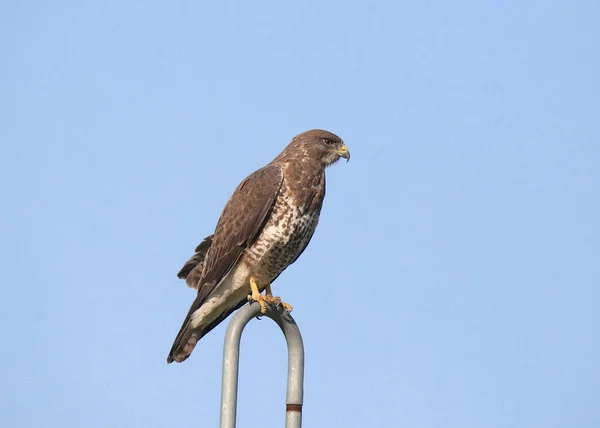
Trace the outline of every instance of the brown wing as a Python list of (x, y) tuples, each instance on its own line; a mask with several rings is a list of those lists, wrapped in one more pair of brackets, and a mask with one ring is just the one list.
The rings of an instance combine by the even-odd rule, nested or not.
[(253, 244), (262, 229), (278, 195), (283, 179), (283, 172), (279, 166), (271, 164), (254, 172), (239, 185), (227, 203), (217, 224), (210, 249), (204, 261), (203, 275), (198, 288), (198, 295), (190, 311), (192, 312), (199, 307), (207, 297), (230, 271), (240, 256), (243, 250)]
[[(175, 361), (175, 357), (184, 351), (191, 334), (190, 321), (192, 314), (201, 307), (207, 297), (221, 282), (233, 267), (245, 248), (253, 244), (262, 229), (275, 202), (283, 180), (283, 172), (279, 166), (271, 164), (255, 172), (246, 178), (237, 188), (227, 203), (218, 222), (212, 239), (212, 243), (204, 261), (203, 273), (198, 286), (198, 295), (192, 304), (170, 351), (167, 362)], [(199, 334), (198, 340), (231, 313), (233, 309), (222, 314), (218, 318)], [(245, 299), (235, 306), (240, 307), (245, 303)], [(189, 354), (182, 357), (177, 361), (183, 361)]]

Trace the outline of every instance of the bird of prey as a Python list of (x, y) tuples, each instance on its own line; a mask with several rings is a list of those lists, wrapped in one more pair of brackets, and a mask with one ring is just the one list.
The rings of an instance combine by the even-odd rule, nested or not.
[(178, 278), (185, 278), (188, 286), (197, 290), (197, 295), (172, 346), (167, 362), (181, 362), (187, 359), (198, 341), (233, 312), (249, 301), (259, 303), (262, 313), (266, 313), (266, 305), (281, 304), (288, 312), (293, 308), (272, 295), (271, 284), (281, 273), (301, 255), (311, 239), (317, 225), (325, 193), (325, 168), (342, 158), (350, 160), (350, 153), (341, 138), (325, 130), (311, 130), (295, 136), (287, 147), (270, 163), (251, 174), (241, 182), (228, 201), (218, 221), (214, 233), (203, 240), (178, 274)]

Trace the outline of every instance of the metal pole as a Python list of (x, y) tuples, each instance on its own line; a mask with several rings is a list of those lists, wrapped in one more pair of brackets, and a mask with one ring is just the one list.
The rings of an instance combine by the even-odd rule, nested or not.
[[(244, 328), (251, 319), (260, 316), (260, 305), (252, 304), (243, 307), (234, 315), (226, 331), (224, 346), (220, 428), (235, 428), (236, 422), (240, 340)], [(268, 308), (268, 312), (264, 315), (276, 322), (281, 329), (286, 339), (288, 351), (288, 375), (286, 401), (286, 428), (300, 428), (302, 423), (304, 361), (304, 350), (302, 338), (298, 327), (290, 314), (284, 314), (281, 307), (273, 308)]]

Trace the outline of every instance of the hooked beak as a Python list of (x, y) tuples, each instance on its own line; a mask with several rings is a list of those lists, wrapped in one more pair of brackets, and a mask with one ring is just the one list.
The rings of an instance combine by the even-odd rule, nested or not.
[(342, 144), (342, 146), (338, 152), (337, 150), (338, 155), (341, 157), (346, 159), (347, 161), (347, 163), (350, 159), (350, 153), (346, 145), (344, 144)]

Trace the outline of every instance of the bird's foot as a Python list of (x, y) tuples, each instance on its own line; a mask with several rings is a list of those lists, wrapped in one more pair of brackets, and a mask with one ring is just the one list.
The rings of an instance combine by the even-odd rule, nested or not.
[(283, 308), (284, 313), (289, 313), (292, 311), (293, 307), (287, 303), (282, 301), (279, 296), (274, 296), (264, 295), (260, 294), (252, 294), (248, 296), (248, 301), (252, 303), (253, 302), (259, 303), (261, 310), (261, 314), (265, 314), (267, 311), (267, 305), (271, 308), (276, 308), (280, 306)]
[(283, 307), (286, 314), (288, 314), (293, 310), (293, 306), (285, 302), (281, 302), (282, 307)]
[(285, 302), (281, 301), (281, 300), (278, 296), (279, 301), (278, 304), (281, 305), (285, 314), (289, 314), (293, 309), (293, 307), (289, 304)]
[(249, 302), (258, 302), (261, 309), (261, 313), (264, 314), (267, 312), (267, 304), (271, 307), (276, 307), (281, 306), (285, 314), (289, 313), (293, 310), (292, 306), (282, 301), (279, 296), (273, 296), (271, 289), (270, 284), (265, 285), (265, 296), (260, 293), (258, 285), (253, 275), (249, 280), (251, 291), (251, 293), (248, 297)]
[(289, 303), (283, 302), (279, 296), (271, 296), (267, 295), (265, 297), (267, 301), (270, 306), (278, 307), (281, 306), (286, 314), (292, 312), (293, 308)]
[(271, 303), (275, 305), (276, 307), (279, 306), (283, 307), (284, 314), (287, 314), (291, 312), (293, 308), (292, 306), (285, 302), (283, 302), (279, 296), (273, 296), (270, 284), (267, 284), (265, 288), (265, 295), (271, 299)]
[(268, 296), (265, 296), (259, 293), (257, 294), (252, 294), (248, 295), (248, 300), (250, 303), (255, 302), (259, 303), (261, 311), (261, 314), (265, 314), (267, 312)]
[(249, 279), (251, 294), (247, 296), (250, 303), (254, 302), (258, 302), (260, 306), (261, 310), (261, 314), (265, 314), (267, 311), (267, 301), (266, 296), (264, 296), (260, 293), (258, 285), (254, 276), (251, 276)]

